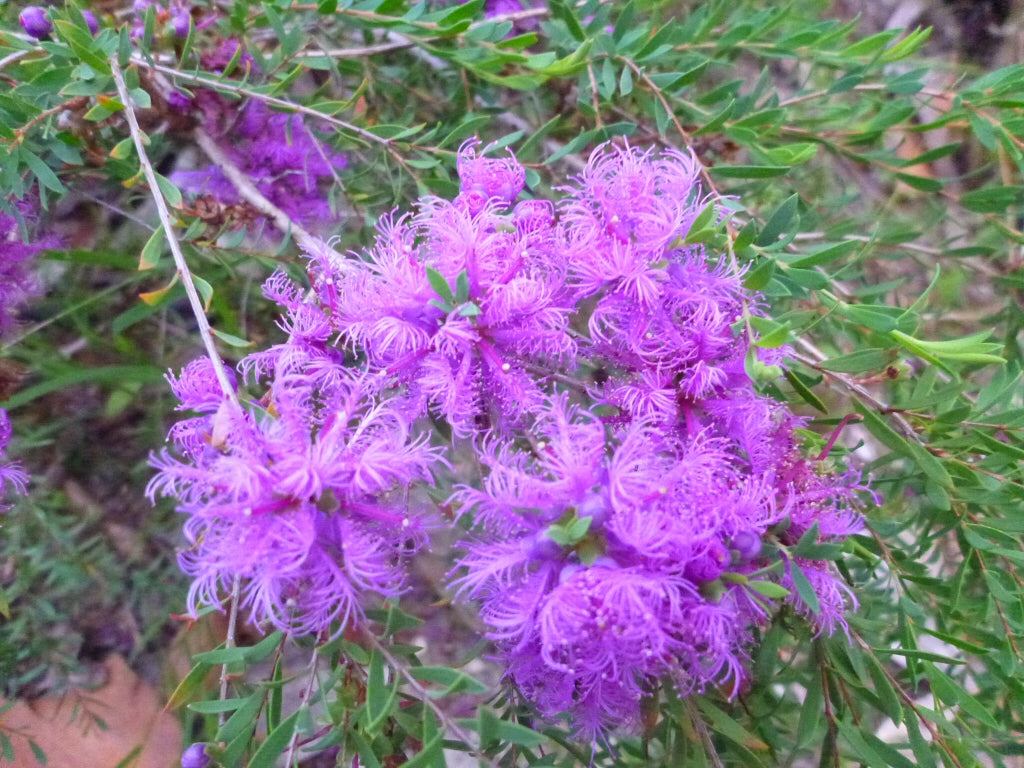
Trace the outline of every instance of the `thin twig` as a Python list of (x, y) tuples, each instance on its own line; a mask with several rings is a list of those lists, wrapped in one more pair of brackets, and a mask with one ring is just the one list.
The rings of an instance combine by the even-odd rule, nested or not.
[[(217, 350), (206, 314), (192, 278), (190, 271), (174, 232), (174, 227), (166, 201), (160, 189), (155, 171), (148, 157), (129, 93), (116, 54), (109, 59), (112, 74), (121, 101), (124, 105), (124, 113), (139, 160), (153, 199), (169, 246), (176, 264), (177, 273), (183, 284), (201, 337), (224, 397), (237, 412), (240, 408), (237, 397), (228, 377), (226, 367)], [(240, 581), (237, 576), (233, 584), (227, 636), (225, 640), (225, 648), (234, 647), (240, 589)], [(227, 696), (228, 678), (228, 664), (222, 666), (220, 682), (220, 698), (224, 700)]]
[[(225, 641), (225, 649), (234, 648), (237, 629), (238, 606), (240, 595), (240, 577), (236, 576), (233, 583), (231, 597), (231, 603), (228, 616), (228, 626)], [(229, 676), (229, 666), (226, 662), (221, 668), (219, 694), (220, 700), (227, 700)], [(220, 725), (224, 725), (227, 713), (220, 713)]]
[(124, 114), (145, 177), (150, 189), (166, 238), (174, 259), (178, 275), (183, 284), (196, 320), (199, 332), (224, 396), (237, 409), (239, 405), (235, 391), (230, 382), (225, 365), (217, 350), (206, 314), (189, 269), (174, 232), (174, 225), (166, 202), (159, 186), (156, 173), (148, 157), (140, 128), (133, 109), (131, 99), (117, 57), (112, 55), (109, 61), (120, 99), (124, 106)]
[(40, 49), (31, 49), (16, 51), (1, 59), (0, 60), (0, 70), (2, 70), (11, 64), (16, 62), (32, 53), (33, 53)]
[[(310, 672), (306, 687), (301, 699), (302, 703), (308, 704), (314, 683), (316, 679), (319, 656), (319, 646), (315, 646), (312, 653), (310, 664)], [(287, 768), (291, 768), (298, 737), (298, 729), (295, 729), (292, 734), (287, 751), (287, 756), (284, 764)]]
[(419, 177), (395, 148), (392, 140), (377, 135), (372, 132), (306, 106), (272, 96), (231, 82), (213, 79), (181, 71), (174, 68), (150, 62), (140, 55), (132, 55), (132, 62), (138, 66), (206, 88), (256, 99), (288, 111), (310, 116), (370, 142), (382, 146), (414, 179)]
[(918, 443), (925, 442), (908, 421), (899, 413), (895, 411), (887, 404), (877, 398), (864, 387), (851, 378), (841, 373), (821, 368), (820, 363), (827, 360), (827, 356), (805, 338), (800, 337), (795, 341), (813, 356), (809, 357), (794, 352), (792, 357), (802, 363), (821, 372), (837, 381), (882, 415), (889, 415), (900, 427), (905, 436)]

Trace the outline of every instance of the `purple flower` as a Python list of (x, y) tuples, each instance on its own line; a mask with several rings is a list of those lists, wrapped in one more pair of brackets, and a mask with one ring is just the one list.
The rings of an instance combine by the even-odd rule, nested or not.
[(29, 297), (37, 292), (38, 288), (30, 267), (32, 258), (44, 249), (56, 247), (59, 243), (55, 237), (47, 236), (37, 237), (34, 242), (24, 242), (22, 228), (30, 232), (38, 217), (32, 200), (24, 199), (14, 203), (10, 215), (0, 212), (0, 336), (15, 327), (17, 309)]
[[(218, 96), (203, 94), (202, 102), (206, 109), (206, 128), (220, 143), (234, 164), (249, 177), (264, 196), (296, 221), (306, 226), (331, 219), (332, 215), (324, 190), (337, 179), (337, 172), (345, 168), (347, 163), (345, 156), (329, 149), (304, 122), (300, 115), (273, 112), (262, 102), (255, 100), (248, 102), (241, 111)], [(199, 170), (175, 172), (173, 179), (186, 193), (211, 195), (225, 206), (240, 204), (239, 194), (218, 167), (212, 165)]]
[(471, 435), (485, 419), (501, 424), (512, 423), (543, 396), (531, 368), (570, 359), (576, 347), (567, 330), (571, 308), (550, 207), (533, 205), (500, 214), (495, 205), (506, 207), (517, 190), (514, 173), (482, 169), (477, 158), (460, 164), (469, 179), (482, 177), (487, 203), (474, 214), (463, 205), (432, 198), (421, 199), (417, 215), (386, 218), (379, 224), (376, 246), (364, 260), (339, 261), (329, 253), (312, 254), (311, 278), (333, 326), (365, 353), (385, 382), (405, 385), (414, 411), (425, 403), (448, 421), (457, 436)]
[[(429, 446), (425, 435), (412, 436), (406, 416), (390, 402), (377, 400), (365, 379), (342, 366), (342, 358), (324, 346), (329, 326), (317, 307), (303, 302), (300, 290), (280, 272), (268, 281), (265, 293), (281, 302), (287, 313), (282, 323), (290, 339), (267, 353), (257, 353), (240, 366), (255, 382), (266, 381), (266, 396), (240, 410), (223, 397), (209, 361), (202, 358), (168, 379), (183, 408), (200, 414), (178, 424), (170, 433), (181, 459), (166, 452), (152, 459), (158, 472), (149, 485), (148, 494), (177, 497), (180, 511), (189, 516), (184, 528), (190, 547), (179, 555), (180, 566), (194, 578), (187, 606), (194, 615), (202, 604), (218, 604), (237, 578), (243, 581), (243, 601), (254, 621), (301, 633), (339, 632), (362, 616), (362, 603), (370, 592), (395, 597), (404, 588), (404, 560), (425, 542), (425, 518), (401, 499), (410, 484), (431, 481), (429, 467), (440, 458), (440, 451)], [(323, 333), (315, 330), (318, 313)]]
[[(644, 688), (666, 674), (684, 691), (725, 683), (734, 693), (746, 676), (744, 664), (753, 626), (765, 621), (772, 603), (742, 586), (744, 576), (762, 565), (753, 554), (746, 562), (733, 564), (728, 545), (743, 531), (761, 537), (782, 515), (769, 482), (744, 476), (744, 462), (730, 442), (706, 431), (680, 441), (650, 423), (636, 421), (610, 438), (604, 424), (590, 413), (569, 405), (563, 396), (538, 409), (530, 433), (534, 449), (525, 451), (506, 438), (493, 438), (481, 445), (480, 459), (488, 471), (480, 489), (462, 486), (451, 500), (474, 520), (476, 536), (465, 542), (453, 585), (459, 597), (481, 600), (481, 614), (508, 665), (508, 675), (549, 717), (567, 710), (588, 737), (638, 720)], [(729, 570), (736, 578), (721, 580)]]
[(11, 490), (20, 495), (26, 495), (28, 476), (17, 462), (4, 462), (3, 459), (8, 445), (13, 434), (12, 428), (8, 414), (4, 409), (0, 408), (0, 512), (4, 511), (9, 507), (3, 504), (4, 497)]
[(29, 35), (40, 40), (48, 38), (53, 29), (52, 23), (47, 17), (46, 10), (38, 6), (29, 6), (22, 11), (19, 15), (19, 20), (22, 26)]
[(505, 159), (492, 159), (477, 155), (477, 148), (480, 143), (477, 139), (470, 139), (463, 143), (458, 152), (458, 171), (460, 178), (460, 194), (455, 203), (464, 205), (471, 215), (479, 213), (491, 200), (499, 207), (508, 207), (525, 186), (525, 172), (512, 155)]

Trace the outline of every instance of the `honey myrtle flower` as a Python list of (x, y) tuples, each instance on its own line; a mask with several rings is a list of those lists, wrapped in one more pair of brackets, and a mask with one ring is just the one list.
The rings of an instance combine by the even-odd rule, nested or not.
[[(570, 360), (576, 345), (567, 331), (571, 309), (550, 209), (542, 206), (502, 213), (490, 203), (473, 214), (463, 206), (435, 198), (423, 198), (415, 215), (384, 218), (378, 228), (377, 244), (364, 259), (339, 262), (328, 254), (312, 254), (311, 272), (317, 293), (333, 324), (347, 342), (365, 353), (384, 381), (404, 385), (410, 401), (422, 403), (447, 420), (456, 435), (467, 436), (478, 428), (479, 419), (494, 419), (500, 424), (514, 423), (531, 403), (539, 402), (542, 392), (530, 368)], [(480, 171), (478, 158), (462, 163), (468, 178), (501, 176), (503, 172)], [(489, 201), (508, 201), (502, 196), (513, 192), (489, 190)]]
[(487, 158), (477, 154), (477, 148), (480, 143), (477, 139), (470, 139), (463, 143), (458, 152), (458, 172), (460, 179), (460, 194), (456, 199), (456, 204), (463, 204), (470, 214), (476, 214), (483, 210), (487, 203), (493, 201), (500, 207), (507, 207), (512, 203), (525, 186), (525, 170), (512, 156), (500, 159)]
[[(788, 552), (809, 532), (818, 544), (836, 543), (862, 526), (854, 497), (864, 487), (855, 473), (840, 474), (803, 456), (794, 431), (803, 424), (783, 406), (758, 394), (744, 367), (749, 344), (733, 327), (746, 314), (761, 311), (734, 265), (684, 241), (699, 212), (710, 203), (698, 184), (699, 168), (691, 154), (599, 147), (560, 205), (548, 263), (564, 278), (554, 295), (569, 296), (572, 320), (586, 322), (589, 338), (575, 339), (577, 352), (599, 366), (604, 378), (589, 390), (597, 404), (618, 411), (604, 421), (560, 394), (527, 403), (516, 430), (492, 432), (475, 444), (486, 473), (478, 487), (460, 486), (451, 499), (474, 524), (451, 582), (458, 598), (480, 601), (482, 617), (505, 662), (508, 679), (548, 717), (567, 712), (580, 732), (592, 738), (638, 721), (642, 696), (662, 678), (672, 679), (681, 695), (717, 684), (735, 696), (746, 677), (753, 630), (787, 602), (820, 633), (845, 628), (843, 614), (853, 596), (825, 561), (795, 557)], [(550, 213), (530, 200), (517, 203), (514, 223), (525, 231), (544, 226)], [(747, 582), (769, 580), (787, 590), (784, 599), (769, 599)], [(799, 567), (817, 596), (809, 605), (798, 593), (792, 575)], [(513, 439), (526, 429), (531, 449)]]
[[(549, 717), (568, 710), (580, 730), (592, 738), (612, 727), (636, 722), (645, 690), (663, 676), (670, 676), (683, 691), (721, 684), (735, 692), (747, 674), (744, 665), (753, 627), (767, 619), (771, 601), (752, 595), (743, 585), (744, 575), (760, 567), (761, 537), (785, 513), (776, 503), (772, 484), (745, 475), (743, 458), (735, 453), (735, 445), (709, 429), (681, 440), (639, 420), (613, 434), (591, 413), (569, 405), (563, 395), (538, 408), (530, 432), (535, 448), (526, 452), (505, 438), (493, 437), (482, 444), (480, 459), (488, 471), (481, 488), (459, 487), (451, 500), (475, 521), (474, 537), (466, 541), (452, 584), (459, 598), (480, 600), (481, 615), (505, 659), (509, 677)], [(743, 546), (746, 556), (733, 562), (733, 543)], [(723, 581), (728, 570), (737, 576)]]
[(594, 302), (587, 324), (593, 353), (630, 372), (632, 381), (611, 383), (603, 395), (612, 403), (624, 405), (633, 400), (647, 413), (655, 403), (642, 391), (655, 377), (669, 383), (686, 399), (699, 400), (726, 386), (730, 361), (743, 358), (744, 348), (731, 327), (754, 302), (742, 285), (741, 274), (728, 260), (711, 257), (702, 246), (684, 245), (685, 237), (701, 209), (714, 203), (703, 195), (699, 182), (699, 167), (693, 156), (669, 150), (658, 155), (629, 147), (604, 146), (595, 151), (575, 186), (566, 188), (560, 218), (570, 253), (570, 282), (581, 298)]
[(269, 280), (264, 292), (282, 303), (289, 340), (267, 353), (256, 353), (240, 365), (254, 385), (266, 385), (266, 396), (240, 410), (222, 396), (208, 360), (193, 361), (180, 375), (168, 378), (183, 407), (201, 415), (181, 422), (171, 433), (181, 459), (165, 451), (151, 460), (158, 471), (148, 490), (150, 496), (175, 496), (188, 519), (184, 528), (190, 547), (179, 555), (180, 566), (194, 579), (187, 608), (194, 615), (202, 604), (218, 604), (237, 578), (242, 581), (242, 603), (255, 621), (300, 633), (340, 630), (361, 618), (367, 592), (395, 596), (403, 590), (405, 558), (425, 542), (424, 518), (403, 499), (410, 483), (431, 481), (429, 466), (441, 457), (423, 435), (412, 435), (407, 417), (392, 403), (377, 400), (366, 380), (346, 368), (323, 347), (324, 335), (307, 333), (320, 309), (303, 301), (298, 288), (280, 272)]

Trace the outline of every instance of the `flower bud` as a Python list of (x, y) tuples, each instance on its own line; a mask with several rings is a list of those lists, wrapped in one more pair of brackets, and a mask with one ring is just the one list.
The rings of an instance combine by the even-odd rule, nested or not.
[(761, 538), (756, 531), (748, 530), (742, 530), (733, 536), (729, 544), (729, 548), (733, 553), (736, 564), (745, 564), (750, 562), (760, 556), (762, 548), (762, 543)]
[(170, 22), (171, 29), (174, 35), (182, 38), (187, 37), (190, 27), (190, 11), (187, 9), (176, 12)]
[(707, 551), (687, 563), (684, 573), (686, 577), (698, 583), (715, 581), (720, 577), (732, 559), (728, 551), (719, 541), (712, 541)]
[(90, 10), (83, 10), (81, 13), (92, 35), (98, 34), (99, 30), (99, 23), (95, 15)]
[(19, 21), (27, 33), (33, 37), (40, 40), (48, 38), (53, 29), (53, 25), (47, 17), (46, 12), (43, 8), (36, 6), (29, 6), (23, 10), (19, 16)]
[(187, 748), (183, 754), (181, 760), (181, 768), (207, 768), (210, 762), (210, 759), (205, 750), (205, 744), (201, 743), (196, 743)]

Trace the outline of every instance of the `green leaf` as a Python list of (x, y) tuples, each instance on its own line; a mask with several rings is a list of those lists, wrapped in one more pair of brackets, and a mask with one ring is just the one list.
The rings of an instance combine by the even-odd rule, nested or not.
[(248, 664), (258, 663), (268, 657), (277, 650), (281, 644), (284, 637), (284, 633), (280, 631), (275, 631), (256, 644), (245, 648), (244, 661)]
[(266, 712), (267, 727), (268, 731), (274, 731), (281, 723), (283, 700), (283, 680), (284, 660), (282, 656), (277, 658), (271, 678), (272, 685), (269, 687), (268, 704)]
[(256, 720), (265, 700), (264, 690), (257, 690), (245, 700), (219, 729), (215, 737), (215, 741), (222, 742), (229, 742), (246, 733), (250, 733), (255, 726)]
[(992, 333), (991, 329), (957, 339), (944, 341), (929, 341), (918, 339), (894, 329), (890, 335), (908, 349), (920, 356), (931, 361), (940, 360), (951, 360), (975, 363), (1005, 363), (1006, 359), (994, 353), (1003, 349), (1003, 344), (985, 341)]
[(712, 176), (723, 178), (759, 179), (772, 178), (784, 175), (791, 170), (791, 166), (785, 165), (723, 165), (721, 166), (713, 166), (708, 169)]
[(28, 741), (30, 748), (37, 763), (41, 766), (46, 766), (48, 763), (48, 759), (44, 750), (33, 740), (29, 739)]
[(415, 629), (423, 625), (423, 620), (409, 614), (392, 604), (387, 604), (386, 609), (370, 610), (366, 612), (368, 617), (384, 625), (383, 636), (389, 636), (406, 629)]
[(987, 727), (995, 729), (999, 728), (999, 724), (986, 707), (973, 696), (930, 662), (924, 662), (925, 675), (929, 682), (935, 696), (950, 706), (958, 706), (964, 712), (968, 713)]
[(107, 58), (99, 47), (96, 39), (92, 36), (87, 27), (80, 27), (69, 21), (57, 18), (53, 23), (60, 36), (78, 57), (98, 73), (107, 75), (111, 75), (111, 68)]
[(247, 768), (273, 768), (276, 764), (277, 758), (284, 752), (291, 740), (301, 711), (296, 711), (287, 718), (276, 728), (271, 731), (247, 764)]
[(253, 646), (238, 646), (230, 648), (222, 648), (197, 654), (192, 658), (196, 661), (217, 665), (236, 663), (256, 663), (268, 657), (280, 644), (284, 634), (277, 630)]
[(160, 191), (171, 207), (176, 208), (181, 207), (182, 201), (182, 195), (179, 189), (170, 180), (158, 173), (156, 173), (156, 179)]
[(701, 696), (696, 698), (696, 705), (710, 727), (715, 731), (731, 741), (749, 750), (765, 751), (769, 750), (769, 745), (763, 740), (751, 733), (736, 720), (726, 713), (713, 705), (707, 697)]
[(776, 348), (785, 344), (789, 339), (791, 331), (788, 324), (776, 322), (767, 318), (752, 315), (749, 319), (750, 325), (758, 334), (754, 345), (761, 348)]
[(134, 142), (132, 138), (125, 138), (116, 144), (109, 154), (109, 156), (115, 159), (124, 160), (129, 158), (134, 150)]
[(865, 763), (871, 768), (915, 768), (914, 764), (891, 746), (882, 741), (868, 731), (846, 722), (845, 720), (837, 720), (836, 724), (840, 732), (852, 748), (857, 759)]
[(458, 720), (460, 725), (477, 731), (480, 736), (482, 746), (486, 748), (495, 743), (506, 744), (514, 744), (529, 748), (533, 748), (545, 742), (545, 736), (534, 728), (529, 728), (510, 721), (498, 718), (490, 708), (480, 705), (477, 718)]
[(925, 176), (900, 172), (895, 172), (894, 176), (900, 181), (912, 188), (922, 192), (933, 193), (941, 192), (944, 186), (943, 182), (937, 179)]
[(64, 186), (54, 172), (44, 161), (31, 151), (27, 150), (23, 145), (18, 148), (18, 158), (28, 166), (38, 179), (43, 186), (59, 194), (64, 192)]
[(960, 203), (968, 210), (980, 213), (1001, 213), (1009, 207), (1024, 205), (1024, 186), (987, 186), (983, 188), (963, 193), (960, 197)]
[(799, 199), (798, 195), (793, 194), (782, 203), (771, 215), (754, 242), (756, 246), (764, 248), (776, 244), (780, 237), (785, 234), (797, 215)]
[(231, 347), (239, 348), (243, 348), (252, 346), (254, 342), (245, 339), (238, 336), (221, 331), (217, 329), (211, 329), (212, 333)]
[(416, 680), (432, 682), (447, 687), (442, 691), (431, 692), (431, 696), (446, 696), (459, 692), (465, 692), (475, 694), (482, 694), (488, 691), (488, 687), (463, 671), (441, 666), (421, 666), (410, 668), (410, 673)]
[(247, 698), (228, 698), (214, 700), (195, 702), (187, 705), (189, 710), (202, 714), (218, 714), (228, 712), (235, 712), (245, 704), (249, 699)]
[(807, 577), (803, 572), (798, 563), (794, 560), (790, 559), (787, 564), (790, 570), (791, 577), (798, 596), (803, 603), (816, 615), (820, 614), (821, 609), (818, 597), (813, 587)]
[(181, 680), (168, 700), (166, 709), (175, 709), (186, 703), (204, 687), (205, 681), (214, 665), (204, 662), (196, 662), (186, 676)]
[(899, 30), (889, 29), (864, 38), (850, 45), (838, 53), (839, 59), (849, 59), (867, 56), (873, 56), (879, 53), (899, 34)]
[(158, 227), (153, 232), (141, 252), (138, 268), (140, 271), (152, 269), (158, 265), (163, 249), (165, 241), (165, 234), (162, 227)]
[(385, 683), (385, 668), (383, 656), (378, 650), (374, 649), (371, 654), (371, 659), (367, 676), (366, 695), (366, 709), (368, 721), (365, 725), (365, 729), (368, 734), (375, 734), (390, 714), (396, 701), (399, 679), (395, 674), (390, 686)]
[(898, 694), (889, 678), (873, 653), (868, 652), (864, 654), (873, 686), (883, 712), (891, 718), (896, 725), (901, 725), (903, 716), (902, 705)]
[(894, 356), (891, 352), (885, 350), (867, 349), (839, 356), (820, 362), (818, 366), (827, 371), (833, 371), (841, 373), (858, 373), (883, 369), (893, 360)]
[(745, 585), (748, 588), (758, 594), (771, 599), (785, 598), (791, 594), (790, 590), (776, 583), (762, 580), (748, 580)]
[(952, 479), (940, 460), (929, 452), (917, 441), (904, 438), (887, 425), (878, 414), (863, 405), (858, 401), (854, 401), (854, 407), (863, 417), (866, 428), (879, 440), (893, 451), (912, 459), (919, 467), (925, 475), (945, 489), (952, 489), (953, 485)]
[(930, 36), (931, 32), (931, 27), (923, 28), (919, 27), (912, 31), (911, 33), (883, 52), (879, 59), (881, 62), (890, 63), (907, 57), (915, 53), (921, 49)]
[(454, 303), (455, 296), (446, 278), (438, 271), (428, 266), (425, 268), (427, 279), (435, 293), (445, 302), (450, 305)]
[(625, 66), (622, 71), (619, 81), (619, 92), (624, 97), (629, 95), (633, 89), (633, 82), (631, 69), (627, 66)]
[(191, 277), (198, 293), (202, 299), (204, 304), (204, 311), (209, 312), (211, 303), (213, 296), (213, 288), (211, 284), (201, 277), (193, 273)]
[(586, 65), (588, 55), (593, 43), (592, 39), (586, 41), (574, 50), (572, 54), (550, 63), (544, 63), (536, 62), (536, 56), (529, 58), (526, 63), (527, 67), (547, 77), (564, 77), (574, 74)]
[(768, 257), (757, 260), (755, 267), (747, 272), (744, 279), (744, 285), (749, 289), (755, 291), (762, 289), (768, 284), (776, 269), (776, 261), (772, 258)]
[(713, 202), (703, 207), (691, 224), (683, 244), (689, 244), (705, 242), (707, 238), (697, 237), (705, 232), (709, 232), (713, 233), (716, 229), (715, 225), (718, 218), (718, 210), (716, 204)]
[(458, 275), (456, 279), (456, 286), (454, 304), (461, 305), (467, 302), (469, 298), (469, 289), (468, 274), (466, 270), (462, 270)]
[(783, 368), (783, 374), (786, 379), (803, 400), (813, 407), (823, 413), (828, 413), (826, 406), (800, 379), (797, 375), (787, 368)]

